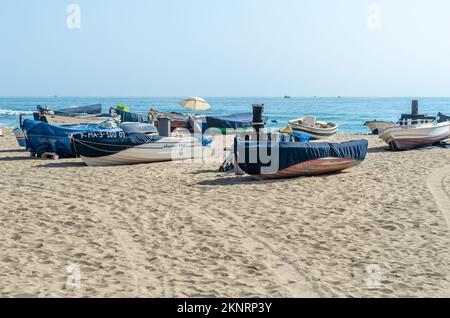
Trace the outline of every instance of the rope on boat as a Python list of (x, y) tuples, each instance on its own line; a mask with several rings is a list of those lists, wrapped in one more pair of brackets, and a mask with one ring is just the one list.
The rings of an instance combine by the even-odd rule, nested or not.
[[(110, 153), (114, 154), (118, 152), (116, 151), (112, 151), (98, 148), (90, 145), (86, 143), (82, 142), (78, 140), (74, 140), (77, 142), (87, 147), (97, 151), (103, 152)], [(136, 147), (137, 146), (128, 146), (124, 145), (120, 147), (125, 147), (126, 149), (121, 150), (121, 151), (129, 149)], [(99, 144), (101, 145), (110, 146), (109, 144)], [(75, 146), (74, 144), (75, 148), (76, 148), (76, 143)], [(113, 145), (116, 146), (120, 146), (118, 145)]]
[[(77, 139), (73, 139), (75, 142), (75, 144), (74, 145), (76, 149), (76, 141), (77, 142), (85, 146), (94, 150), (107, 153), (111, 153), (113, 154), (118, 153), (118, 151), (114, 151), (102, 149), (89, 145), (89, 143), (94, 144), (108, 146), (112, 146), (109, 144), (98, 143), (92, 142), (86, 143), (81, 141)], [(141, 145), (128, 146), (126, 145), (112, 145), (118, 147), (122, 147), (127, 148), (119, 151), (122, 151), (137, 147)], [(154, 142), (148, 142), (150, 143), (145, 143), (147, 144), (152, 143), (156, 143)], [(142, 144), (142, 145), (146, 145), (144, 144)], [(194, 143), (189, 143), (192, 144)]]

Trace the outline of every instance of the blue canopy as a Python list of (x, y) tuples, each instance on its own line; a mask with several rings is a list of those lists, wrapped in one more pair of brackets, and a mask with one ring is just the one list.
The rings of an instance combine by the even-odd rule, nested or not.
[[(235, 153), (240, 168), (250, 175), (261, 175), (261, 167), (273, 167), (273, 159), (278, 160), (278, 165), (274, 165), (276, 169), (273, 173), (277, 172), (301, 163), (324, 158), (341, 158), (357, 160), (361, 161), (365, 159), (368, 147), (368, 140), (351, 141), (342, 143), (330, 143), (324, 142), (320, 143), (298, 142), (274, 142), (270, 143), (249, 141), (239, 141), (235, 138)], [(261, 155), (267, 156), (270, 161), (266, 162), (256, 157), (258, 153)], [(278, 158), (271, 158), (273, 152), (278, 150)]]
[[(253, 123), (253, 113), (242, 113), (226, 116), (206, 116), (206, 120), (207, 122), (208, 128), (219, 128), (230, 129), (247, 128), (252, 127)], [(266, 124), (268, 117), (263, 117)]]
[(55, 126), (39, 121), (27, 119), (23, 122), (23, 129), (26, 133), (26, 139), (27, 149), (31, 152), (41, 155), (46, 152), (51, 152), (63, 157), (76, 157), (76, 155), (71, 149), (71, 142), (70, 135), (88, 132), (122, 131), (119, 128), (111, 129), (111, 128), (94, 125)]
[(438, 121), (439, 123), (444, 122), (450, 121), (450, 116), (447, 116), (440, 112), (439, 112), (437, 116)]

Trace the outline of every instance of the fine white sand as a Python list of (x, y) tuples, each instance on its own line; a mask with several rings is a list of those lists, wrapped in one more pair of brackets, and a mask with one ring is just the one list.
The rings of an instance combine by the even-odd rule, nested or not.
[[(450, 169), (442, 170), (450, 165), (450, 148), (429, 148), (397, 153), (386, 151), (383, 142), (372, 136), (340, 136), (334, 140), (365, 138), (370, 140), (370, 152), (365, 162), (345, 173), (316, 177), (260, 182), (245, 176), (241, 177), (217, 172), (218, 164), (184, 164), (175, 162), (104, 168), (86, 167), (80, 159), (52, 161), (27, 157), (27, 153), (20, 151), (10, 130), (0, 140), (0, 297), (106, 296), (111, 297), (300, 297), (356, 297), (449, 296), (450, 262), (450, 233), (445, 217), (450, 205)], [(76, 281), (77, 267), (81, 276), (79, 289), (68, 283)]]

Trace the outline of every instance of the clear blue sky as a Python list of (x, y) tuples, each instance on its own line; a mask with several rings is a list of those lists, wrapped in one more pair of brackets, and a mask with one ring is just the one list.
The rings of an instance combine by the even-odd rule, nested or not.
[[(0, 4), (0, 96), (158, 96), (282, 96), (287, 94), (294, 96), (450, 96), (450, 1), (445, 0), (219, 0), (4, 0)], [(75, 2), (81, 7), (81, 29), (69, 29), (66, 24), (67, 6)], [(381, 28), (373, 29), (367, 27), (368, 7), (372, 3), (377, 3), (381, 9)]]

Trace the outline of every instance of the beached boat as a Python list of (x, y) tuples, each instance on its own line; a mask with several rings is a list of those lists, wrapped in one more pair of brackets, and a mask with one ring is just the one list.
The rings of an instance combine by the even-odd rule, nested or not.
[[(154, 124), (158, 127), (159, 123), (158, 118), (169, 118), (171, 121), (171, 126), (172, 132), (178, 128), (183, 128), (192, 131), (194, 126), (193, 122), (201, 123), (201, 127), (203, 132), (210, 128), (215, 128), (219, 130), (223, 133), (240, 129), (245, 130), (252, 129), (253, 121), (253, 113), (242, 113), (230, 115), (220, 115), (216, 116), (212, 115), (204, 116), (206, 115), (197, 115), (185, 114), (174, 112), (162, 112), (152, 109), (151, 108), (150, 115), (152, 116)], [(263, 117), (264, 123), (265, 125), (267, 123), (268, 117)]]
[[(86, 106), (69, 108), (56, 111), (51, 110), (47, 107), (37, 106), (37, 111), (34, 115), (35, 119), (45, 122), (51, 125), (59, 126), (82, 125), (92, 125), (109, 124), (115, 127), (120, 121), (120, 116), (115, 113), (105, 114), (101, 114), (101, 104)], [(98, 112), (100, 113), (93, 113)]]
[(440, 123), (431, 123), (407, 126), (398, 126), (386, 128), (380, 138), (386, 142), (393, 150), (407, 150), (426, 146), (434, 144), (447, 139), (450, 137), (450, 122), (444, 122)]
[(179, 128), (190, 130), (192, 130), (191, 120), (189, 115), (175, 112), (163, 112), (153, 109), (151, 109), (149, 113), (149, 114), (151, 118), (151, 122), (157, 127), (159, 127), (159, 119), (162, 118), (169, 118), (171, 122), (171, 130), (173, 131)]
[(298, 133), (302, 134), (307, 135), (313, 140), (329, 138), (335, 136), (339, 128), (338, 124), (322, 121), (317, 121), (315, 116), (306, 116), (305, 117), (289, 121), (288, 124), (291, 130)]
[(381, 121), (377, 120), (366, 122), (364, 125), (370, 129), (372, 134), (378, 135), (382, 135), (384, 130), (389, 127), (400, 126), (405, 126), (418, 125), (432, 123), (438, 118), (434, 116), (429, 116), (425, 114), (419, 114), (419, 102), (416, 100), (412, 100), (411, 113), (409, 114), (402, 114), (400, 118), (396, 123), (389, 121)]
[(174, 137), (160, 137), (159, 135), (133, 134), (128, 135), (123, 132), (113, 133), (114, 134), (104, 133), (89, 133), (76, 135), (72, 136), (72, 147), (74, 152), (81, 157), (85, 164), (89, 166), (107, 166), (126, 165), (187, 159), (194, 158), (202, 154), (202, 143), (198, 140), (190, 136)]
[(51, 125), (61, 126), (80, 125), (97, 125), (104, 124), (110, 122), (117, 122), (117, 118), (108, 117), (102, 116), (92, 116), (88, 115), (84, 116), (69, 116), (50, 114), (46, 114), (41, 117), (45, 118), (45, 122)]
[[(285, 178), (303, 176), (313, 176), (334, 173), (348, 169), (359, 164), (365, 159), (368, 147), (368, 140), (351, 141), (342, 143), (289, 142), (276, 141), (268, 142), (246, 141), (236, 136), (234, 148), (235, 161), (240, 169), (246, 173), (259, 180)], [(264, 161), (257, 157), (262, 155), (264, 156)]]
[(102, 104), (93, 104), (95, 105), (79, 106), (71, 107), (62, 109), (54, 110), (54, 114), (61, 115), (97, 115), (101, 113), (102, 111)]
[(396, 125), (396, 123), (388, 121), (383, 121), (376, 120), (372, 121), (369, 121), (364, 124), (366, 126), (370, 129), (371, 133), (375, 135), (380, 135), (384, 129), (388, 128), (386, 127), (391, 127)]
[(83, 133), (98, 133), (102, 132), (107, 133), (117, 132), (122, 130), (117, 128), (113, 129), (109, 127), (93, 125), (54, 126), (43, 122), (29, 119), (25, 119), (20, 129), (24, 133), (26, 140), (26, 147), (29, 152), (34, 155), (40, 156), (46, 153), (51, 153), (61, 158), (66, 157), (72, 158), (76, 157), (76, 153), (73, 152), (71, 148), (71, 135)]

